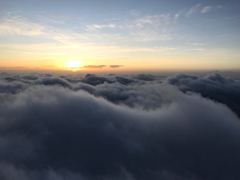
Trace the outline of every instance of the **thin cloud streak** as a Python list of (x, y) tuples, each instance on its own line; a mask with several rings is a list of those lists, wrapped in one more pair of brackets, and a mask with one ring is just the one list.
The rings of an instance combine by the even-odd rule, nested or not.
[(103, 68), (107, 66), (105, 65), (87, 65), (83, 66), (83, 68)]
[(123, 65), (110, 65), (109, 68), (118, 68), (123, 67)]
[(94, 24), (92, 25), (88, 25), (86, 26), (88, 30), (94, 30), (106, 28), (114, 28), (117, 26), (114, 24), (102, 25)]
[(203, 14), (210, 11), (212, 8), (211, 6), (207, 6), (205, 7), (200, 11), (203, 13)]

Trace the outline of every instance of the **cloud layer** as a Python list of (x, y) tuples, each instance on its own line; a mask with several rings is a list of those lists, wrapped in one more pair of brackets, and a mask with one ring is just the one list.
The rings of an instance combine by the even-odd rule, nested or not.
[(98, 76), (93, 74), (69, 76), (60, 76), (45, 74), (13, 75), (2, 72), (0, 83), (0, 179), (9, 180), (21, 179), (26, 180), (85, 179), (101, 180), (114, 179), (157, 179), (170, 180), (175, 179), (200, 180), (207, 179), (216, 180), (239, 179), (240, 175), (239, 171), (240, 161), (240, 124), (238, 108), (239, 104), (237, 100), (240, 83), (237, 79), (224, 78), (217, 73), (202, 77), (182, 74), (170, 77), (156, 76), (145, 74), (131, 76), (110, 74), (106, 76)]

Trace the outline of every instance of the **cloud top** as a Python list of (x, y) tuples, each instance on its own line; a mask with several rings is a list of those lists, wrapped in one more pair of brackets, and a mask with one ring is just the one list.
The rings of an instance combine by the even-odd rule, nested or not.
[[(92, 179), (96, 180), (115, 179), (161, 179), (165, 180), (174, 179), (202, 180), (207, 179), (219, 180), (238, 179), (240, 175), (238, 168), (240, 158), (239, 154), (240, 144), (240, 120), (232, 110), (231, 102), (239, 103), (236, 99), (239, 80), (231, 78), (226, 78), (216, 73), (202, 77), (193, 75), (181, 74), (169, 77), (157, 76), (147, 74), (133, 75), (114, 75), (98, 76), (93, 74), (70, 76), (61, 76), (42, 74), (15, 75), (7, 74), (1, 74), (0, 99), (0, 123), (1, 127), (0, 136), (0, 178), (5, 180), (30, 179), (38, 180), (43, 179), (53, 180), (58, 179)], [(225, 97), (226, 102), (221, 99), (215, 99), (214, 94)], [(22, 84), (16, 87), (15, 84)]]

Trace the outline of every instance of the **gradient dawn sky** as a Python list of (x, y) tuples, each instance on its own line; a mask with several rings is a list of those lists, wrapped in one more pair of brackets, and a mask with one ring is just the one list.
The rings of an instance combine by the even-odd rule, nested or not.
[(0, 0), (0, 70), (69, 70), (75, 69), (81, 71), (116, 71), (147, 70), (151, 71), (180, 70), (240, 70), (240, 0), (234, 0), (50, 0)]

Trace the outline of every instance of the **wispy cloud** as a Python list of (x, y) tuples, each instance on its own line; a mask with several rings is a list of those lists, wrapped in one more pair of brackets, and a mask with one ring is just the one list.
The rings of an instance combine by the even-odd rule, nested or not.
[(8, 69), (9, 70), (13, 69), (24, 70), (29, 69), (31, 68), (23, 66), (19, 66), (5, 67), (1, 67), (0, 65), (0, 69)]
[(221, 5), (217, 5), (216, 9), (217, 8), (218, 9), (222, 9), (224, 7)]
[[(21, 44), (1, 43), (0, 47), (6, 47), (14, 49), (22, 50), (22, 53), (30, 52), (34, 54), (33, 50), (44, 50), (46, 54), (51, 51), (52, 54), (66, 52), (58, 49), (67, 50), (72, 50), (70, 51), (79, 50), (89, 52), (89, 50), (93, 51), (110, 53), (115, 52), (121, 53), (122, 52), (153, 52), (172, 51), (175, 47), (166, 47), (162, 46), (148, 47), (142, 46), (141, 42), (150, 41), (164, 41), (172, 39), (173, 36), (172, 31), (174, 27), (173, 25), (174, 17), (169, 14), (163, 14), (159, 15), (150, 15), (139, 17), (139, 16), (134, 19), (129, 19), (121, 24), (125, 27), (121, 30), (126, 32), (123, 34), (119, 33), (113, 34), (109, 34), (96, 31), (90, 31), (83, 28), (81, 33), (73, 30), (74, 29), (69, 29), (43, 24), (34, 23), (20, 16), (14, 16), (10, 15), (1, 19), (0, 22), (0, 35), (6, 36), (11, 35), (19, 35), (39, 37), (49, 39), (49, 43)], [(104, 24), (97, 24), (87, 25), (89, 29), (113, 28), (119, 26), (119, 24), (115, 24), (111, 22)], [(123, 45), (130, 41), (134, 43), (129, 46)]]
[(140, 11), (136, 10), (131, 10), (130, 13), (131, 15), (138, 16), (140, 13)]
[(132, 40), (141, 41), (163, 41), (172, 39), (172, 32), (175, 27), (174, 27), (172, 23), (173, 19), (172, 19), (170, 14), (161, 14), (159, 15), (150, 15), (144, 16), (128, 22), (127, 27), (129, 31), (130, 36), (134, 39)]
[(206, 49), (200, 48), (197, 48), (193, 49), (184, 49), (184, 51), (204, 51)]
[(198, 4), (194, 6), (190, 8), (190, 9), (186, 14), (187, 18), (188, 17), (194, 13), (198, 11), (201, 6), (201, 4)]
[(47, 13), (42, 14), (44, 15), (38, 15), (37, 17), (40, 22), (55, 24), (65, 24), (66, 19), (63, 17), (55, 16), (51, 14)]
[(132, 25), (129, 27), (140, 28), (138, 29), (145, 28), (147, 27), (145, 26), (153, 25), (157, 26), (170, 24), (170, 14), (162, 14), (158, 15), (150, 15), (144, 16), (135, 20), (134, 21)]
[(205, 7), (200, 11), (203, 13), (209, 12), (212, 8), (211, 6), (207, 6)]
[[(109, 53), (118, 52), (116, 53), (127, 52), (165, 52), (174, 50), (177, 48), (171, 47), (163, 47), (145, 48), (141, 47), (123, 46), (103, 45), (99, 45), (88, 43), (72, 43), (66, 44), (48, 43), (44, 43), (42, 44), (0, 44), (0, 47), (15, 49), (19, 51), (20, 50), (23, 54), (26, 50), (35, 54), (36, 54), (35, 50), (50, 50), (50, 52), (45, 52), (45, 54), (51, 54), (58, 53), (56, 54), (65, 53), (65, 51), (63, 50), (69, 51), (67, 50), (90, 51), (100, 51)], [(42, 52), (37, 52), (37, 53), (38, 54), (42, 54)], [(58, 51), (61, 50), (60, 52)]]
[(187, 45), (194, 46), (203, 46), (205, 44), (201, 43), (187, 43)]
[[(46, 38), (50, 40), (54, 40), (61, 43), (71, 43), (76, 42), (74, 43), (83, 42), (88, 43), (101, 41), (105, 39), (121, 39), (118, 35), (112, 34), (114, 35), (105, 34), (84, 32), (80, 33), (74, 31), (73, 29), (59, 28), (55, 26), (45, 25), (47, 24), (34, 23), (20, 16), (7, 15), (9, 16), (3, 17), (0, 21), (0, 35), (23, 35), (31, 37), (34, 36), (40, 36)], [(89, 25), (89, 28), (96, 29), (107, 28), (113, 28), (117, 25), (113, 24), (110, 23), (106, 25), (99, 25), (95, 24), (93, 25)], [(44, 19), (48, 21), (49, 18)], [(38, 19), (42, 17), (38, 16)], [(36, 22), (42, 22), (40, 20)], [(51, 17), (50, 17), (51, 20), (53, 18)], [(107, 36), (111, 36), (112, 37), (107, 37)]]
[(13, 17), (9, 18), (3, 18), (0, 22), (0, 35), (5, 35), (9, 34), (13, 35), (14, 34), (30, 36), (35, 36), (42, 35), (44, 31), (44, 26), (42, 26), (38, 24), (29, 22), (26, 20), (20, 17)]
[(146, 25), (153, 24), (153, 22), (159, 17), (155, 16), (145, 16), (147, 17), (140, 18), (135, 21), (134, 26), (137, 28), (144, 28)]
[(94, 24), (90, 25), (86, 25), (86, 26), (88, 30), (93, 30), (107, 28), (114, 28), (117, 26), (114, 24), (109, 24), (103, 25), (97, 24)]
[(179, 18), (180, 14), (178, 13), (176, 14), (175, 14), (174, 18), (175, 20)]

